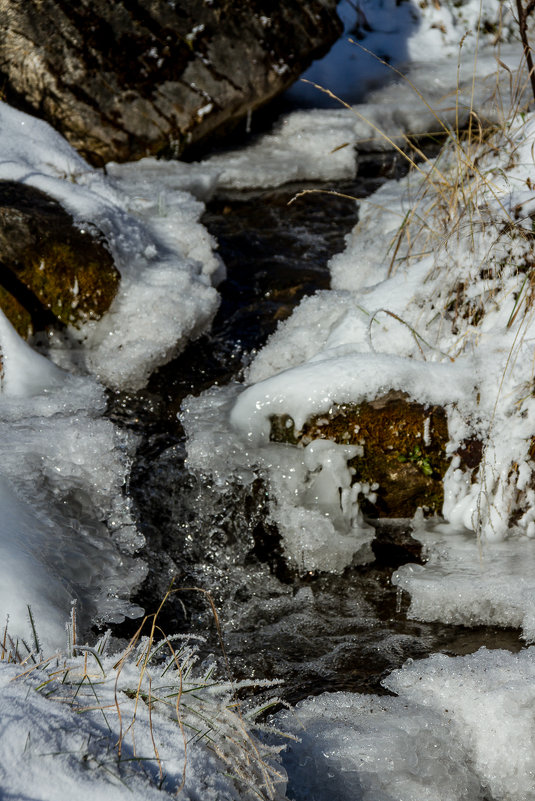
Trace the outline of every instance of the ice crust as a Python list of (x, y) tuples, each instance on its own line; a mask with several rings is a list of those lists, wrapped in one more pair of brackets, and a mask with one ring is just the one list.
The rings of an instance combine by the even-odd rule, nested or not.
[(424, 545), (424, 551), (429, 557), (425, 565), (409, 564), (401, 566), (392, 577), (393, 583), (410, 594), (411, 602), (407, 616), (420, 620), (439, 620), (449, 624), (502, 626), (522, 629), (522, 637), (529, 642), (535, 641), (535, 555), (532, 539), (517, 536), (501, 542), (480, 542), (466, 529), (457, 529), (449, 523), (422, 523), (413, 531), (413, 536)]
[(335, 798), (339, 801), (455, 801), (476, 801), (490, 797), (496, 801), (529, 801), (534, 798), (535, 753), (534, 694), (535, 650), (530, 648), (517, 654), (483, 649), (472, 655), (454, 658), (439, 654), (418, 662), (408, 661), (402, 669), (393, 672), (382, 683), (398, 697), (342, 693), (326, 694), (299, 703), (296, 709), (279, 714), (277, 723), (299, 738), (300, 742), (290, 744), (283, 758), (290, 778), (288, 795), (296, 801), (322, 801)]
[(346, 462), (356, 454), (355, 446), (346, 446), (320, 441), (311, 442), (304, 450), (274, 442), (249, 442), (228, 424), (228, 416), (242, 387), (236, 385), (208, 390), (198, 398), (190, 397), (185, 400), (180, 418), (188, 433), (187, 462), (189, 468), (208, 476), (222, 488), (236, 482), (249, 485), (260, 475), (266, 482), (270, 498), (270, 516), (281, 534), (286, 558), (299, 572), (315, 571), (340, 572), (350, 562), (365, 563), (373, 558), (369, 545), (374, 535), (374, 529), (365, 523), (360, 513), (358, 501), (359, 493), (369, 494), (370, 487), (358, 484), (351, 486), (352, 476)]

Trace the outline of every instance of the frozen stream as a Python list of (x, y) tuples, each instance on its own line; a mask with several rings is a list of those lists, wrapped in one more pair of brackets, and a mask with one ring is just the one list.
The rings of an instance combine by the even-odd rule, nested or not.
[[(267, 522), (267, 503), (260, 481), (247, 488), (230, 484), (223, 489), (190, 473), (186, 467), (184, 437), (177, 415), (184, 397), (238, 377), (251, 352), (259, 346), (304, 295), (328, 286), (327, 260), (343, 247), (344, 234), (355, 224), (357, 210), (354, 201), (321, 194), (312, 194), (287, 207), (292, 188), (260, 195), (227, 195), (211, 202), (202, 221), (217, 239), (229, 274), (221, 288), (223, 303), (210, 334), (190, 345), (180, 357), (154, 374), (147, 389), (131, 395), (115, 394), (109, 407), (112, 419), (142, 435), (130, 484), (141, 530), (148, 540), (144, 555), (151, 569), (135, 601), (150, 611), (156, 608), (173, 578), (177, 587), (199, 587), (211, 592), (220, 615), (226, 648), (236, 677), (284, 678), (283, 695), (291, 702), (327, 690), (384, 692), (379, 681), (410, 657), (419, 658), (438, 651), (450, 654), (468, 654), (482, 646), (519, 650), (518, 631), (481, 627), (472, 629), (406, 620), (406, 610), (391, 583), (392, 572), (401, 565), (419, 558), (419, 545), (410, 538), (408, 523), (380, 524), (374, 546), (375, 562), (347, 570), (341, 575), (293, 576), (283, 560), (277, 530)], [(202, 594), (189, 591), (173, 596), (164, 608), (162, 620), (166, 632), (211, 630), (207, 652), (220, 651), (211, 612)], [(364, 197), (400, 168), (395, 162), (371, 162), (361, 168), (358, 181), (334, 186), (338, 192)], [(118, 627), (117, 634), (130, 635), (136, 622)]]

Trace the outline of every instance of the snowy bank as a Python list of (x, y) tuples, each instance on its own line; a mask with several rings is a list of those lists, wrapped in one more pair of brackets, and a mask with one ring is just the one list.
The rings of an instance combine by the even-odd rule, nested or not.
[(260, 686), (267, 683), (219, 681), (213, 677), (213, 667), (197, 664), (195, 639), (175, 637), (157, 642), (150, 636), (151, 626), (147, 622), (145, 637), (134, 639), (122, 654), (108, 655), (106, 636), (93, 647), (76, 646), (71, 634), (70, 650), (47, 658), (36, 654), (23, 665), (13, 661), (14, 650), (2, 648), (0, 655), (0, 779), (3, 793), (13, 798), (30, 798), (42, 801), (68, 801), (89, 797), (106, 801), (181, 798), (187, 801), (219, 801), (223, 798), (244, 801), (260, 798), (283, 801), (286, 776), (278, 757), (279, 747), (266, 746), (258, 737), (255, 722), (257, 711), (236, 700), (238, 688)]
[(138, 617), (143, 611), (128, 598), (146, 575), (146, 564), (131, 557), (144, 541), (133, 522), (123, 488), (129, 472), (135, 440), (102, 417), (106, 404), (104, 389), (89, 377), (69, 375), (28, 347), (0, 311), (0, 358), (2, 369), (0, 380), (0, 496), (1, 500), (0, 543), (4, 573), (0, 588), (0, 609), (9, 619), (10, 636), (27, 640), (31, 635), (28, 606), (39, 630), (43, 645), (51, 650), (65, 645), (65, 624), (73, 600), (78, 600), (79, 620), (84, 629), (96, 621), (121, 621), (126, 616)]

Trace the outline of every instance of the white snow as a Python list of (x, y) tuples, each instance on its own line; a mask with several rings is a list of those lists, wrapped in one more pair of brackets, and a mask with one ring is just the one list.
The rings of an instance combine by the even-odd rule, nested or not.
[(0, 609), (4, 618), (8, 616), (11, 636), (28, 639), (31, 632), (28, 617), (28, 605), (38, 626), (43, 646), (51, 650), (65, 645), (64, 625), (69, 613), (71, 600), (78, 599), (80, 623), (87, 627), (93, 620), (123, 620), (125, 615), (136, 617), (143, 611), (129, 601), (129, 596), (146, 574), (146, 564), (130, 557), (145, 542), (133, 523), (123, 488), (129, 469), (134, 440), (102, 417), (106, 402), (103, 389), (90, 377), (75, 377), (61, 370), (22, 341), (0, 311), (0, 348), (3, 375), (0, 386), (0, 488), (2, 515), (0, 519), (0, 549), (2, 554), (3, 576), (0, 586)]
[[(15, 800), (161, 798), (176, 792), (187, 766), (183, 797), (192, 801), (249, 798), (260, 786), (267, 797), (284, 798), (285, 776), (272, 753), (250, 736), (250, 718), (235, 712), (234, 688), (210, 687), (212, 707), (203, 706), (205, 676), (183, 664), (147, 662), (134, 650), (124, 661), (68, 642), (67, 655), (42, 658), (65, 647), (65, 621), (75, 598), (81, 625), (142, 613), (127, 600), (147, 569), (134, 553), (144, 542), (133, 522), (124, 488), (135, 441), (104, 418), (105, 392), (92, 375), (114, 388), (140, 388), (152, 370), (208, 327), (217, 307), (216, 285), (225, 272), (199, 219), (204, 201), (217, 190), (273, 186), (298, 181), (351, 178), (356, 170), (355, 150), (391, 148), (408, 134), (461, 125), (472, 110), (474, 141), (462, 151), (456, 140), (437, 163), (423, 163), (404, 180), (388, 182), (360, 206), (360, 222), (331, 264), (332, 289), (305, 300), (254, 359), (243, 385), (214, 388), (184, 405), (189, 465), (221, 485), (264, 478), (287, 559), (298, 571), (342, 571), (346, 565), (370, 560), (372, 531), (361, 517), (356, 496), (373, 490), (354, 482), (348, 463), (356, 447), (316, 441), (303, 448), (269, 442), (270, 416), (287, 413), (298, 427), (312, 414), (399, 388), (416, 400), (446, 406), (452, 462), (445, 480), (445, 523), (415, 524), (415, 536), (425, 543), (427, 563), (400, 567), (393, 581), (411, 594), (410, 616), (425, 620), (520, 627), (527, 642), (535, 640), (533, 563), (535, 504), (530, 448), (535, 416), (533, 393), (532, 231), (535, 118), (524, 110), (512, 70), (520, 60), (510, 15), (505, 18), (498, 79), (491, 45), (500, 2), (422, 3), (361, 0), (362, 43), (398, 65), (410, 61), (409, 83), (354, 46), (343, 43), (331, 64), (350, 46), (356, 53), (338, 84), (316, 64), (309, 75), (353, 103), (362, 91), (390, 79), (357, 107), (294, 112), (249, 146), (190, 165), (145, 159), (133, 165), (109, 165), (106, 173), (91, 168), (47, 125), (0, 103), (0, 179), (25, 182), (54, 196), (81, 226), (95, 225), (105, 236), (122, 277), (119, 293), (105, 317), (50, 341), (51, 363), (28, 347), (0, 314), (0, 562), (0, 611), (10, 619), (0, 641), (0, 794)], [(517, 655), (482, 650), (468, 657), (433, 656), (395, 672), (383, 682), (396, 697), (339, 693), (312, 698), (279, 715), (278, 724), (301, 739), (287, 748), (288, 798), (384, 801), (529, 801), (535, 798), (535, 652), (529, 647)], [(481, 467), (463, 468), (457, 450), (470, 438), (483, 442)], [(180, 727), (173, 715), (181, 691), (187, 696), (181, 719), (194, 728), (186, 756)], [(459, 56), (458, 42), (483, 9), (490, 35), (465, 39)], [(495, 137), (478, 142), (478, 118), (499, 122)], [(350, 89), (363, 58), (369, 72), (353, 96)], [(27, 608), (31, 607), (43, 653), (37, 654)], [(239, 772), (244, 751), (247, 771), (241, 784), (227, 774)], [(17, 640), (19, 653), (26, 665), (10, 664)], [(471, 83), (472, 68), (492, 77)]]
[[(455, 3), (426, 0), (422, 2), (396, 2), (392, 0), (361, 0), (356, 4), (349, 0), (343, 0), (338, 5), (338, 12), (344, 23), (345, 33), (323, 59), (315, 62), (304, 74), (304, 79), (328, 89), (349, 104), (363, 103), (374, 88), (387, 84), (395, 78), (392, 67), (408, 72), (420, 63), (437, 76), (440, 71), (433, 69), (437, 61), (455, 65), (459, 52), (459, 44), (468, 31), (461, 50), (473, 60), (476, 48), (480, 56), (492, 51), (497, 43), (508, 43), (516, 40), (518, 36), (510, 5), (499, 0), (463, 0)], [(293, 101), (305, 106), (334, 105), (325, 95), (320, 95), (309, 83), (297, 82), (286, 93)], [(480, 13), (481, 17), (480, 34), (476, 35)], [(433, 84), (431, 80), (426, 83), (426, 91)], [(355, 34), (355, 26), (358, 21), (359, 34)]]
[(105, 801), (177, 798), (177, 793), (188, 801), (254, 798), (254, 791), (261, 788), (267, 799), (283, 799), (286, 776), (277, 759), (277, 750), (262, 744), (254, 734), (254, 712), (237, 702), (235, 694), (240, 685), (211, 680), (209, 667), (196, 666), (195, 646), (177, 637), (157, 644), (147, 637), (130, 644), (123, 654), (108, 657), (99, 642), (95, 648), (74, 647), (75, 653), (60, 654), (45, 660), (29, 660), (23, 665), (0, 660), (0, 779), (3, 797), (41, 801), (70, 801), (89, 797)]

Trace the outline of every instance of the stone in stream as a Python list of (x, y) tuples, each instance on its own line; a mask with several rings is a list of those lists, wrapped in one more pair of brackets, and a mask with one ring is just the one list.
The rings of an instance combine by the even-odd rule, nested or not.
[(100, 318), (109, 307), (118, 289), (120, 277), (102, 235), (90, 226), (78, 227), (60, 204), (39, 190), (16, 182), (0, 181), (0, 307), (23, 338), (51, 324), (71, 325), (77, 327), (87, 320)]
[(13, 106), (46, 119), (91, 163), (99, 165), (110, 160), (125, 161), (151, 154), (178, 156), (189, 146), (216, 132), (228, 130), (239, 120), (287, 88), (315, 58), (324, 55), (343, 29), (336, 12), (337, 0), (287, 0), (279, 4), (257, 0), (139, 0), (134, 2), (98, 0), (0, 0), (0, 85), (3, 98)]
[(355, 481), (377, 486), (375, 503), (363, 501), (364, 510), (373, 517), (406, 518), (413, 516), (419, 506), (431, 514), (441, 512), (444, 497), (442, 481), (449, 463), (446, 453), (448, 438), (447, 415), (441, 407), (425, 405), (410, 401), (405, 393), (393, 391), (378, 399), (353, 405), (342, 405), (334, 407), (329, 414), (317, 415), (309, 419), (301, 431), (295, 431), (292, 419), (282, 416), (272, 418), (271, 440), (304, 445), (315, 439), (330, 439), (341, 444), (361, 445), (364, 452), (347, 463), (355, 470)]

